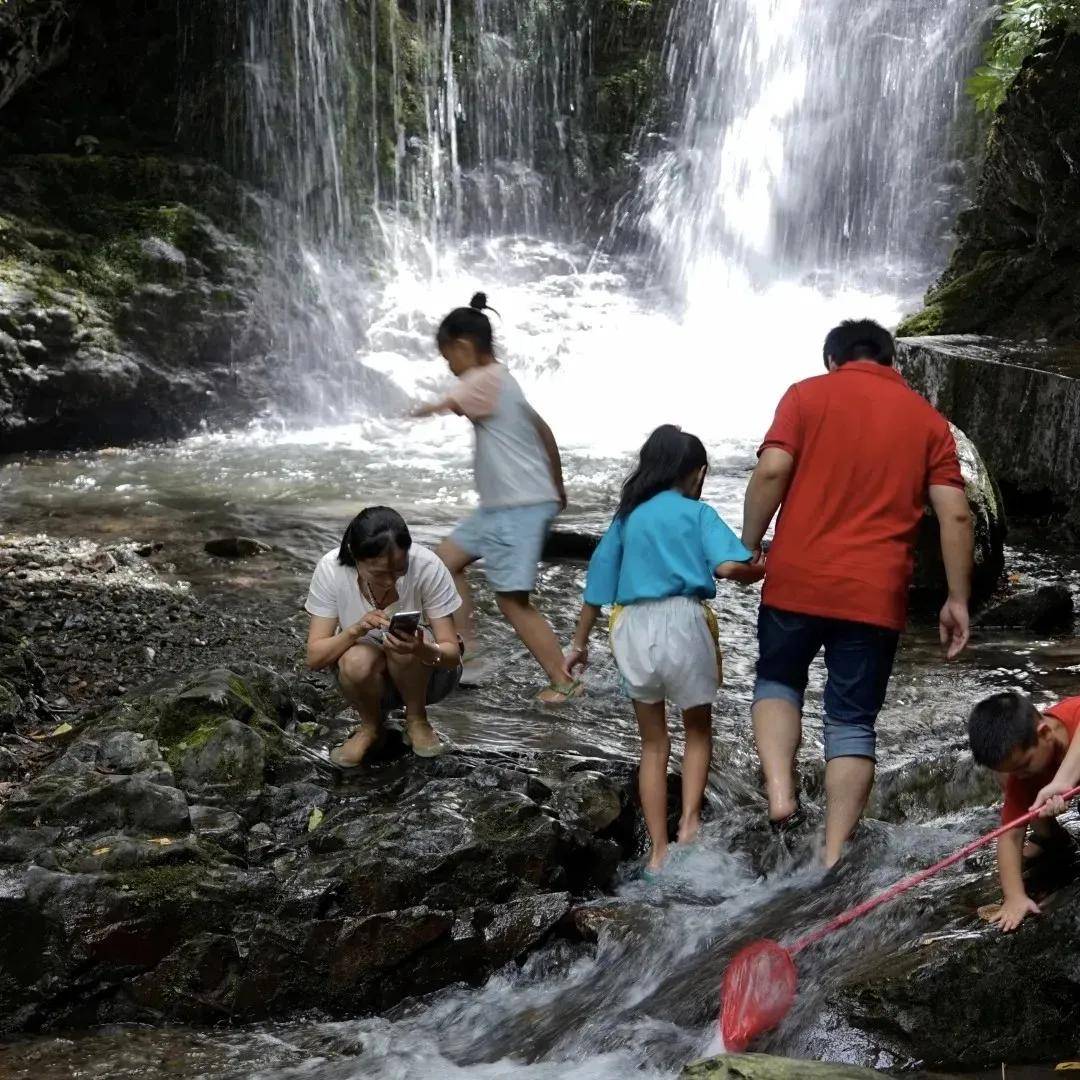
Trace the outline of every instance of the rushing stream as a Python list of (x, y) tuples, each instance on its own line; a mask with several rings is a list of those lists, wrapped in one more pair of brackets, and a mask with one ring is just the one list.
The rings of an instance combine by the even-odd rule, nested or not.
[[(469, 430), (463, 420), (408, 421), (407, 406), (438, 391), (448, 376), (431, 343), (434, 323), (479, 287), (490, 293), (500, 348), (563, 445), (571, 504), (563, 524), (596, 530), (608, 519), (631, 454), (658, 422), (678, 422), (707, 441), (713, 466), (705, 496), (736, 526), (754, 449), (785, 386), (820, 369), (820, 340), (839, 318), (868, 315), (892, 325), (916, 300), (939, 261), (964, 178), (956, 156), (963, 81), (979, 39), (983, 0), (827, 0), (678, 0), (665, 53), (676, 133), (646, 164), (640, 189), (621, 211), (640, 237), (631, 254), (573, 242), (536, 179), (532, 134), (576, 87), (576, 45), (557, 68), (546, 44), (525, 75), (515, 63), (507, 5), (478, 5), (478, 69), (432, 71), (424, 168), (400, 146), (383, 226), (388, 266), (375, 282), (341, 261), (351, 216), (337, 132), (346, 101), (333, 70), (350, 62), (331, 4), (275, 0), (248, 29), (253, 159), (286, 159), (277, 183), (286, 200), (316, 186), (322, 194), (280, 239), (304, 249), (307, 280), (278, 287), (315, 290), (322, 317), (287, 328), (289, 362), (308, 365), (309, 391), (302, 402), (274, 402), (251, 430), (202, 434), (179, 444), (12, 460), (0, 466), (5, 531), (160, 541), (190, 554), (211, 534), (253, 534), (285, 552), (288, 570), (258, 586), (297, 611), (309, 568), (361, 505), (386, 502), (402, 510), (422, 541), (435, 541), (472, 505)], [(725, 956), (751, 936), (793, 934), (989, 827), (994, 789), (959, 757), (970, 702), (1001, 686), (1023, 686), (1043, 699), (1075, 690), (1080, 645), (982, 636), (954, 668), (941, 664), (932, 626), (921, 621), (905, 641), (880, 731), (881, 774), (871, 823), (839, 879), (825, 883), (807, 856), (763, 879), (746, 853), (763, 810), (748, 724), (757, 592), (721, 589), (727, 684), (718, 706), (710, 820), (697, 849), (660, 888), (627, 879), (612, 900), (618, 914), (596, 946), (555, 944), (477, 988), (454, 987), (381, 1017), (200, 1031), (121, 1029), (29, 1041), (0, 1051), (0, 1075), (15, 1077), (134, 1077), (154, 1068), (178, 1077), (598, 1080), (621, 1076), (668, 1077), (715, 1045), (711, 1016)], [(537, 672), (494, 618), (491, 597), (483, 593), (484, 633), (502, 657), (499, 681), (436, 709), (436, 723), (462, 747), (556, 748), (589, 756), (633, 757), (637, 733), (602, 646), (588, 677), (588, 697), (551, 718), (528, 706)], [(970, 932), (974, 902), (992, 893), (984, 860), (926, 889), (931, 902), (900, 904), (805, 956), (799, 1010), (766, 1048), (810, 1056), (863, 1061), (871, 1051), (823, 1006), (841, 976), (885, 959), (925, 934)], [(565, 637), (575, 615), (583, 568), (558, 564), (543, 571), (542, 602)], [(1026, 546), (1009, 552), (1013, 571), (1079, 584), (1076, 567)], [(820, 679), (811, 686), (804, 765), (811, 796), (820, 782)], [(418, 4), (423, 32), (439, 41), (451, 18), (449, 0)], [(211, 594), (227, 573), (190, 558), (175, 571)], [(291, 70), (303, 94), (274, 74), (281, 33), (297, 45)], [(454, 138), (461, 109), (474, 117), (471, 168)], [(939, 766), (941, 779), (928, 784), (919, 762)]]

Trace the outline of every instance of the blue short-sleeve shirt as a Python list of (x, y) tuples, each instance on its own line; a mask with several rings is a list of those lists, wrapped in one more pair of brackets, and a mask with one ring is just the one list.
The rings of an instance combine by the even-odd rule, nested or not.
[(584, 602), (597, 606), (624, 604), (680, 596), (707, 599), (716, 596), (715, 568), (726, 561), (747, 562), (754, 558), (709, 504), (691, 499), (672, 489), (659, 494), (636, 508), (626, 519), (615, 518), (590, 560)]

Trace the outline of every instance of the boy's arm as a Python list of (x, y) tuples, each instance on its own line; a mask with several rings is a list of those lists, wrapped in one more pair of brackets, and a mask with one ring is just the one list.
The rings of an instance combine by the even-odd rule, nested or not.
[(558, 494), (561, 509), (565, 510), (568, 502), (565, 490), (560, 451), (553, 433), (548, 425), (538, 413), (530, 407), (531, 417), (548, 457), (551, 475)]
[(742, 542), (752, 553), (760, 549), (763, 538), (789, 487), (794, 466), (794, 456), (778, 447), (769, 446), (763, 449), (746, 491), (744, 506)]
[(1042, 807), (1042, 817), (1048, 817), (1063, 813), (1067, 806), (1062, 796), (1080, 783), (1080, 726), (1078, 726), (1063, 760), (1053, 780), (1039, 791), (1031, 808), (1033, 810)]
[(1027, 829), (1020, 827), (1005, 834), (997, 842), (998, 873), (1003, 893), (1003, 902), (1000, 909), (990, 921), (1006, 933), (1015, 930), (1029, 913), (1040, 914), (1040, 907), (1027, 896), (1022, 876), (1023, 850)]

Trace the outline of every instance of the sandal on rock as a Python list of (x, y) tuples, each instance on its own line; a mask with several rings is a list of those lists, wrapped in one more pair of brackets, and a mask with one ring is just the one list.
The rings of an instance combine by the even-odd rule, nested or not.
[(328, 758), (333, 766), (342, 772), (347, 773), (360, 770), (363, 766), (363, 761), (356, 763), (341, 760), (340, 754), (342, 747), (334, 747), (329, 753)]
[[(552, 707), (560, 707), (571, 700), (580, 696), (584, 691), (583, 683), (576, 679), (568, 683), (558, 684), (551, 682), (534, 697), (534, 701), (543, 706)], [(540, 695), (546, 693), (553, 693), (559, 695), (562, 700), (550, 701), (544, 700)]]
[(442, 756), (451, 750), (450, 744), (436, 732), (437, 742), (430, 746), (424, 747), (418, 747), (414, 745), (410, 734), (407, 725), (402, 729), (402, 739), (406, 746), (410, 747), (416, 756), (429, 759)]

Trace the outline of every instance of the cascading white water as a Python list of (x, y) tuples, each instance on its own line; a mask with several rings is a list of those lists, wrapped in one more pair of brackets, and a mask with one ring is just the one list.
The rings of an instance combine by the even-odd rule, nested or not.
[[(285, 369), (299, 375), (283, 413), (324, 422), (397, 411), (444, 373), (430, 346), (431, 323), (482, 286), (504, 315), (496, 330), (565, 441), (585, 447), (636, 437), (659, 419), (678, 420), (715, 438), (758, 434), (785, 383), (815, 370), (820, 337), (839, 318), (865, 313), (890, 323), (913, 304), (941, 258), (962, 185), (957, 147), (972, 129), (961, 85), (978, 48), (986, 0), (675, 0), (664, 51), (669, 132), (664, 149), (647, 162), (630, 211), (646, 241), (646, 276), (665, 288), (662, 308), (613, 248), (590, 257), (589, 223), (579, 220), (573, 148), (588, 76), (589, 23), (573, 5), (519, 0), (419, 0), (408, 8), (383, 0), (361, 11), (342, 0), (271, 0), (247, 12), (246, 39), (251, 168), (279, 197), (277, 267), (268, 296), (278, 323)], [(756, 359), (754, 378), (739, 377), (738, 393), (701, 393), (731, 383), (734, 360)], [(784, 327), (783, 349), (762, 341), (761, 327)]]
[(674, 104), (674, 128), (668, 148), (647, 168), (641, 192), (641, 223), (652, 236), (654, 260), (670, 285), (684, 294), (702, 269), (728, 264), (737, 281), (745, 275), (758, 288), (811, 273), (833, 280), (918, 289), (941, 260), (957, 205), (963, 170), (958, 150), (973, 128), (972, 112), (961, 90), (977, 56), (985, 17), (995, 5), (975, 0), (675, 0), (664, 66)]

